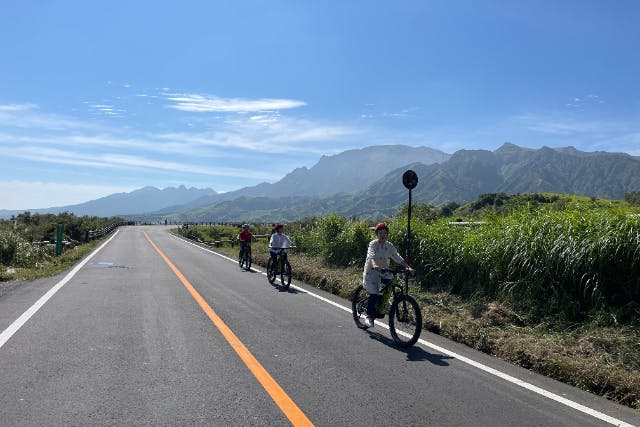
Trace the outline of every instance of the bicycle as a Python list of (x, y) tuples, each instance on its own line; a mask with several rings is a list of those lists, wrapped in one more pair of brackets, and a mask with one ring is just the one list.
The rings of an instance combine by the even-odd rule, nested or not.
[(278, 249), (274, 249), (277, 251), (277, 259), (276, 264), (274, 267), (272, 258), (270, 256), (267, 265), (267, 278), (270, 284), (274, 283), (278, 275), (280, 275), (280, 280), (282, 288), (288, 289), (291, 282), (292, 271), (291, 266), (288, 260), (287, 248), (282, 248)]
[[(390, 273), (394, 276), (381, 290), (382, 296), (376, 304), (377, 318), (384, 318), (388, 311), (389, 317), (389, 328), (393, 339), (400, 347), (409, 348), (417, 342), (422, 329), (422, 315), (419, 305), (408, 293), (408, 279), (411, 273), (408, 269), (401, 268), (396, 270), (388, 269), (382, 269), (380, 274)], [(361, 284), (354, 293), (352, 300), (352, 311), (354, 320), (358, 328), (365, 330), (369, 328), (364, 322), (370, 295)], [(398, 278), (401, 273), (405, 278), (404, 286), (400, 284)]]
[(247, 271), (251, 270), (252, 261), (251, 244), (247, 242), (241, 242), (240, 247), (239, 260), (238, 260), (240, 268), (243, 269), (243, 268)]

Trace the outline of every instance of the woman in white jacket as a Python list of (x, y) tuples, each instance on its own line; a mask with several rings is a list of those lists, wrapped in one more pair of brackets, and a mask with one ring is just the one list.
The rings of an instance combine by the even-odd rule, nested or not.
[(290, 238), (283, 233), (283, 225), (276, 223), (274, 226), (274, 233), (270, 236), (269, 249), (270, 255), (274, 266), (276, 265), (277, 259), (277, 255), (284, 249), (291, 247), (293, 243)]
[(392, 243), (387, 241), (388, 231), (388, 226), (384, 223), (378, 223), (374, 229), (377, 237), (369, 243), (366, 259), (363, 272), (363, 286), (370, 295), (367, 308), (367, 316), (364, 324), (369, 327), (373, 327), (376, 314), (376, 305), (379, 298), (380, 283), (388, 283), (389, 279), (382, 278), (380, 273), (381, 269), (389, 269), (389, 259), (408, 268), (412, 274), (414, 271), (400, 255)]

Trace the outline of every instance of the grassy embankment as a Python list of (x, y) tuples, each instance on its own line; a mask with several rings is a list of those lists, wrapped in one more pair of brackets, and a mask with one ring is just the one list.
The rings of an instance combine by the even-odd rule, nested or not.
[[(87, 231), (100, 229), (115, 222), (120, 222), (120, 218), (77, 217), (70, 213), (33, 215), (27, 211), (9, 220), (0, 220), (0, 283), (21, 280), (31, 280), (54, 275), (68, 268), (92, 250), (97, 242), (81, 243), (85, 238)], [(58, 224), (63, 224), (63, 239), (66, 243), (63, 252), (60, 256), (55, 256), (55, 243)]]

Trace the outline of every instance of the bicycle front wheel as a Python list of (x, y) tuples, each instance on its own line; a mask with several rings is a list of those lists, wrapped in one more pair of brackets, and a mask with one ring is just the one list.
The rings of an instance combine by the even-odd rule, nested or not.
[(422, 328), (422, 315), (418, 304), (410, 295), (401, 295), (395, 298), (390, 310), (389, 317), (389, 326), (392, 337), (397, 344), (401, 347), (406, 348), (413, 346), (417, 341), (420, 335)]
[(275, 282), (276, 278), (276, 271), (275, 266), (271, 258), (270, 257), (267, 263), (267, 276), (268, 282), (272, 284)]
[(358, 328), (363, 329), (368, 329), (364, 322), (365, 322), (368, 302), (369, 300), (369, 294), (361, 284), (356, 290), (352, 298), (352, 312), (354, 320)]
[(286, 289), (288, 289), (290, 285), (291, 281), (292, 270), (289, 262), (285, 260), (284, 264), (283, 269), (282, 267), (280, 278), (282, 287)]

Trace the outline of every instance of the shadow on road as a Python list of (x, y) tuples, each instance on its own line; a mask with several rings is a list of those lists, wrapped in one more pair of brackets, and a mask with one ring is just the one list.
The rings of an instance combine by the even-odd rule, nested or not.
[(291, 287), (285, 289), (285, 288), (277, 284), (273, 284), (272, 286), (278, 290), (278, 292), (293, 294), (297, 294), (306, 293), (306, 292), (295, 289)]
[(445, 355), (429, 353), (419, 346), (414, 346), (410, 348), (406, 349), (399, 346), (390, 338), (380, 333), (369, 330), (367, 332), (371, 338), (388, 346), (406, 354), (408, 361), (427, 361), (438, 366), (449, 366), (449, 363), (445, 360), (453, 359), (453, 357)]

